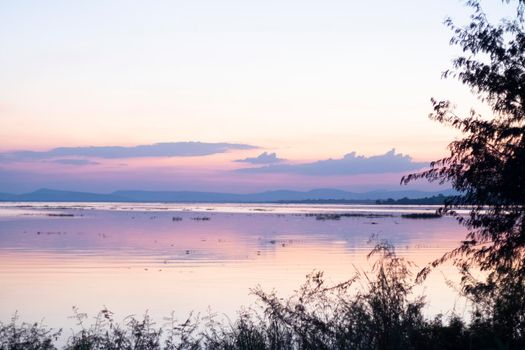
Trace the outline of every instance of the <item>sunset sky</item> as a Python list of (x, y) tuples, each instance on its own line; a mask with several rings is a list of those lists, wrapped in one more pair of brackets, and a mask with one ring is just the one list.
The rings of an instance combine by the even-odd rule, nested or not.
[[(428, 119), (431, 97), (453, 100), (462, 114), (473, 106), (486, 113), (468, 90), (457, 82), (440, 78), (459, 51), (449, 45), (450, 31), (441, 24), (447, 15), (464, 23), (469, 13), (460, 0), (355, 1), (351, 0), (284, 0), (250, 1), (242, 0), (142, 1), (19, 1), (0, 2), (0, 192), (25, 192), (42, 187), (101, 192), (123, 189), (192, 190), (247, 192), (283, 188), (303, 190), (324, 187), (361, 191), (376, 189), (399, 189), (400, 175), (423, 168), (429, 162), (446, 154), (446, 145), (458, 134)], [(491, 14), (501, 13), (497, 1), (486, 1)], [(424, 183), (411, 188), (432, 188)]]

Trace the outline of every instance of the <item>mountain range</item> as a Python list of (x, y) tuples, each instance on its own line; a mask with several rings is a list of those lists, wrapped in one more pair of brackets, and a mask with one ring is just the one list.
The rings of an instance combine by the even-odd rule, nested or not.
[(335, 189), (315, 189), (307, 191), (278, 190), (247, 194), (188, 191), (156, 191), (122, 190), (106, 194), (83, 192), (66, 191), (49, 189), (40, 189), (29, 193), (19, 194), (0, 193), (0, 201), (67, 202), (180, 202), (245, 203), (284, 202), (319, 201), (345, 201), (359, 203), (367, 203), (379, 200), (409, 198), (413, 199), (436, 196), (442, 194), (446, 196), (457, 193), (451, 189), (431, 192), (410, 190), (400, 191), (384, 191), (380, 190), (367, 192), (352, 192)]

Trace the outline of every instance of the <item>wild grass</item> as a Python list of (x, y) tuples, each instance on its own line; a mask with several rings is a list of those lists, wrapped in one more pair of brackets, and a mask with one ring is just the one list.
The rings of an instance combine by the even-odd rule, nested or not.
[(18, 323), (18, 316), (16, 313), (8, 324), (0, 323), (0, 349), (5, 350), (49, 350), (56, 349), (55, 343), (61, 335), (61, 330), (54, 330), (47, 327), (41, 323)]
[[(469, 325), (454, 313), (446, 317), (439, 315), (431, 319), (425, 317), (422, 311), (425, 305), (425, 296), (415, 294), (411, 263), (396, 255), (392, 247), (382, 242), (368, 256), (375, 261), (371, 272), (357, 272), (347, 281), (334, 285), (328, 285), (322, 272), (312, 272), (301, 287), (289, 298), (282, 298), (274, 292), (267, 292), (256, 286), (252, 291), (258, 298), (258, 303), (251, 308), (241, 310), (233, 321), (225, 321), (212, 314), (204, 316), (192, 315), (182, 321), (177, 321), (173, 314), (160, 324), (155, 323), (146, 313), (141, 319), (130, 315), (119, 324), (109, 310), (103, 309), (89, 325), (86, 315), (74, 309), (74, 317), (77, 322), (77, 329), (63, 341), (62, 349), (67, 350), (199, 350), (203, 349), (220, 350), (278, 350), (341, 350), (346, 349), (371, 350), (506, 349), (525, 349), (525, 336), (519, 329), (513, 335), (502, 338), (499, 334), (492, 318), (478, 313), (473, 315), (473, 320)], [(37, 349), (57, 349), (57, 339), (66, 335), (60, 330), (53, 330), (41, 324), (19, 324), (16, 316), (7, 324), (0, 324), (0, 350)]]

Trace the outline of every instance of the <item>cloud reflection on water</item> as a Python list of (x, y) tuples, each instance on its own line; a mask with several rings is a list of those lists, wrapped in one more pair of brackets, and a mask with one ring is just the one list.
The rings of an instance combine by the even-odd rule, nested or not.
[[(3, 218), (0, 227), (0, 275), (3, 285), (0, 295), (0, 318), (6, 321), (17, 309), (28, 321), (44, 317), (52, 324), (62, 324), (74, 304), (92, 315), (104, 305), (121, 315), (140, 313), (148, 309), (161, 318), (174, 309), (182, 317), (191, 310), (204, 311), (208, 306), (230, 315), (242, 305), (248, 305), (254, 301), (248, 290), (258, 284), (269, 290), (274, 288), (286, 295), (290, 293), (303, 281), (305, 275), (315, 269), (324, 270), (331, 281), (340, 281), (351, 277), (355, 267), (365, 270), (371, 268), (366, 256), (373, 244), (368, 241), (372, 235), (388, 240), (396, 246), (398, 253), (422, 266), (457, 244), (464, 234), (463, 228), (448, 218), (432, 220), (410, 220), (399, 217), (399, 208), (379, 208), (393, 216), (382, 217), (372, 216), (344, 217), (339, 220), (316, 220), (316, 216), (304, 216), (305, 212), (318, 212), (321, 208), (302, 206), (242, 206), (234, 213), (235, 206), (200, 205), (196, 207), (173, 205), (168, 208), (163, 204), (105, 204), (95, 208), (84, 204), (67, 205), (39, 204), (39, 208), (14, 208), (25, 213)], [(436, 274), (426, 285), (433, 311), (448, 310), (454, 301), (454, 293), (445, 289), (442, 277)], [(361, 214), (370, 208), (363, 206), (337, 206), (330, 210), (350, 209)], [(46, 216), (50, 213), (72, 213), (74, 217)], [(42, 216), (28, 216), (23, 214), (41, 212)], [(204, 216), (210, 220), (193, 220)], [(181, 217), (181, 221), (174, 221), (172, 217)], [(418, 207), (410, 210), (429, 210)]]

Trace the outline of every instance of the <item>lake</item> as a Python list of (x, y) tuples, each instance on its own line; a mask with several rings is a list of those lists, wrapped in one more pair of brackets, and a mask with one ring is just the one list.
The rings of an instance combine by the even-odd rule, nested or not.
[[(283, 296), (289, 296), (304, 280), (306, 275), (314, 270), (322, 270), (329, 281), (336, 283), (350, 278), (356, 269), (369, 271), (372, 263), (366, 257), (378, 239), (385, 239), (395, 246), (398, 254), (416, 263), (419, 268), (456, 246), (466, 232), (453, 218), (421, 219), (402, 218), (401, 214), (433, 212), (435, 207), (413, 206), (232, 204), (96, 203), (0, 203), (0, 321), (8, 321), (17, 311), (21, 320), (30, 322), (43, 320), (46, 325), (57, 328), (75, 326), (71, 318), (73, 305), (91, 317), (104, 307), (114, 311), (118, 319), (130, 314), (141, 315), (146, 311), (160, 322), (173, 311), (180, 320), (192, 311), (203, 313), (209, 310), (232, 318), (241, 306), (253, 305), (256, 300), (249, 290), (258, 285), (268, 291), (275, 290)], [(455, 280), (457, 274), (452, 267), (446, 265), (438, 268), (418, 290), (428, 296), (429, 304), (424, 312), (429, 315), (456, 310), (460, 315), (465, 312), (465, 302), (445, 283), (445, 279)]]

